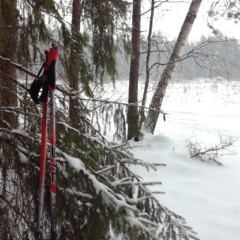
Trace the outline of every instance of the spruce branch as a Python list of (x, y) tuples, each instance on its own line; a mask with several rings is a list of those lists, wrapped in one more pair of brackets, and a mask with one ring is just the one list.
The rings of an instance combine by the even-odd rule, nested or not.
[(0, 55), (0, 59), (4, 61), (9, 63), (15, 67), (19, 70), (33, 77), (36, 77), (37, 75), (33, 73), (22, 65), (8, 58), (6, 58)]

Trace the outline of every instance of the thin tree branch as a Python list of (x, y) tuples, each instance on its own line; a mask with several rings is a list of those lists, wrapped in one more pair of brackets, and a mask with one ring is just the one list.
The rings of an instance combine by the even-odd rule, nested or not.
[(4, 61), (8, 62), (14, 66), (19, 70), (24, 72), (29, 75), (33, 77), (36, 77), (37, 75), (33, 73), (29, 70), (27, 68), (23, 67), (24, 66), (13, 61), (8, 58), (5, 58), (0, 55), (0, 59)]

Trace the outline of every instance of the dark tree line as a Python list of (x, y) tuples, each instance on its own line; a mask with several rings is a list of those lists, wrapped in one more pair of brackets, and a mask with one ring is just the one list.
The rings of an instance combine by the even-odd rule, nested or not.
[[(202, 36), (197, 42), (188, 42), (183, 51), (182, 60), (177, 65), (174, 73), (172, 79), (175, 80), (187, 79), (187, 80), (203, 78), (214, 78), (221, 77), (230, 80), (240, 80), (240, 44), (237, 39), (230, 37), (224, 36), (220, 34), (213, 37)], [(153, 37), (152, 42), (152, 50), (150, 59), (151, 73), (151, 81), (155, 81), (162, 72), (167, 63), (175, 41), (169, 41), (163, 37), (160, 33), (156, 33)], [(117, 60), (118, 78), (121, 80), (126, 80), (129, 76), (129, 61), (125, 61), (123, 56), (119, 52), (117, 55)], [(140, 81), (145, 80), (146, 76), (145, 73), (146, 47), (145, 38), (142, 37), (141, 45), (140, 66)]]
[[(183, 68), (187, 79), (208, 78), (215, 78), (220, 77), (224, 78), (228, 80), (239, 80), (240, 72), (240, 67), (239, 69), (240, 61), (240, 45), (238, 40), (220, 35), (219, 36), (211, 38), (202, 37), (195, 47), (192, 43), (186, 46), (185, 52), (186, 56), (190, 55), (191, 57), (182, 63), (181, 62), (178, 67)], [(181, 74), (179, 70), (176, 75), (177, 77)]]

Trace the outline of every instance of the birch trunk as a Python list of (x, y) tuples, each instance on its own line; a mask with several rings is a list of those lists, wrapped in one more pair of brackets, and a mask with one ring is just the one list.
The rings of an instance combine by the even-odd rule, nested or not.
[(192, 1), (185, 19), (181, 29), (175, 45), (168, 64), (164, 70), (161, 77), (153, 96), (149, 107), (150, 109), (147, 116), (146, 120), (144, 124), (146, 130), (152, 133), (154, 133), (155, 128), (157, 123), (161, 108), (162, 103), (165, 93), (167, 87), (174, 71), (175, 67), (176, 64), (179, 59), (185, 44), (186, 44), (198, 11), (200, 7), (202, 0), (192, 0)]

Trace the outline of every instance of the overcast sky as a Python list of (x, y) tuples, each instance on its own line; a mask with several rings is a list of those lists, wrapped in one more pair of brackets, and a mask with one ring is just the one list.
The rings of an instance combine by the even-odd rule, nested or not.
[[(178, 34), (180, 30), (190, 5), (191, 0), (179, 3), (166, 3), (160, 7), (161, 11), (155, 15), (154, 27), (154, 31), (160, 31), (170, 38), (177, 38)], [(211, 2), (207, 1), (203, 1), (200, 7), (200, 10), (194, 23), (189, 39), (190, 41), (194, 41), (199, 39), (201, 35), (210, 36), (211, 32), (207, 26), (207, 11)], [(240, 23), (236, 24), (232, 21), (227, 21), (222, 19), (217, 22), (215, 22), (214, 26), (221, 30), (223, 34), (229, 36), (234, 37), (240, 40)], [(147, 20), (146, 19), (142, 25), (142, 31), (147, 30), (148, 26)], [(168, 11), (162, 11), (163, 7)], [(145, 5), (144, 8), (147, 9), (147, 5)], [(162, 12), (165, 12), (164, 17)]]

